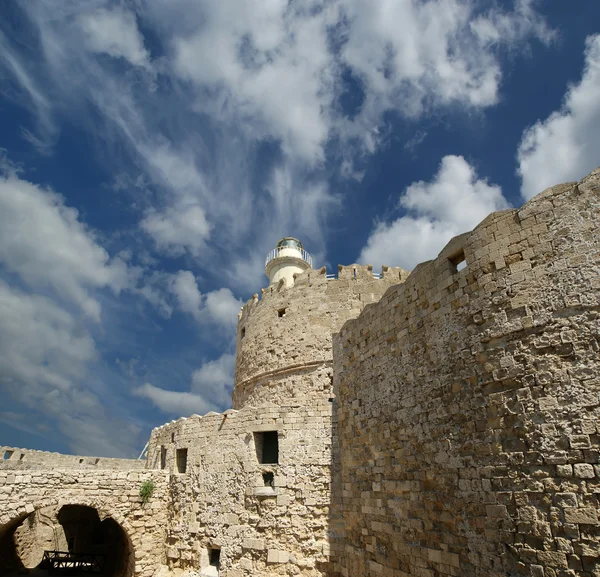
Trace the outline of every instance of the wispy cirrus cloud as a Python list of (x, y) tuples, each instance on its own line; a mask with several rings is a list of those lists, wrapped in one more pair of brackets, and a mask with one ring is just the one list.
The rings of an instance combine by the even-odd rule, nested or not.
[[(116, 179), (134, 224), (125, 232), (136, 241), (127, 255), (112, 254), (74, 208), (57, 192), (7, 173), (0, 183), (0, 237), (5, 307), (17, 309), (37, 327), (35, 334), (22, 333), (13, 322), (9, 339), (33, 345), (16, 351), (3, 341), (12, 394), (19, 398), (19, 384), (31, 384), (38, 400), (67, 433), (72, 446), (80, 450), (83, 433), (98, 440), (87, 449), (107, 452), (117, 426), (106, 426), (102, 397), (83, 383), (104, 349), (99, 333), (114, 334), (101, 305), (104, 299), (138, 298), (156, 309), (165, 323), (183, 313), (198, 326), (215, 329), (215, 350), (194, 360), (186, 384), (190, 390), (166, 390), (167, 382), (150, 374), (131, 376), (131, 391), (168, 413), (224, 407), (233, 378), (232, 337), (240, 302), (236, 295), (262, 284), (265, 254), (279, 237), (291, 234), (307, 239), (316, 261), (326, 258), (329, 217), (345, 207), (344, 189), (332, 189), (330, 175), (359, 180), (363, 174), (353, 163), (378, 150), (384, 140), (389, 116), (414, 119), (460, 106), (469, 111), (480, 111), (497, 103), (503, 79), (501, 53), (523, 49), (531, 40), (549, 44), (553, 36), (531, 0), (519, 0), (505, 10), (474, 0), (383, 0), (375, 4), (352, 0), (314, 0), (307, 4), (277, 0), (267, 2), (170, 0), (112, 2), (108, 0), (38, 0), (13, 7), (25, 24), (16, 32), (0, 21), (0, 73), (10, 81), (10, 97), (31, 112), (35, 120), (22, 134), (40, 149), (50, 153), (61, 126), (77, 127), (93, 144), (98, 163)], [(409, 215), (376, 228), (362, 254), (364, 259), (399, 261), (409, 252), (389, 251), (389, 245), (423, 248), (412, 252), (420, 260), (447, 236), (461, 231), (484, 212), (505, 205), (499, 189), (479, 176), (462, 157), (446, 157), (433, 181), (412, 184), (400, 204)], [(57, 412), (61, 403), (71, 403), (75, 410), (70, 423)], [(18, 371), (10, 359), (20, 359), (29, 372)], [(465, 215), (455, 212), (468, 199)], [(49, 392), (60, 383), (62, 394)]]

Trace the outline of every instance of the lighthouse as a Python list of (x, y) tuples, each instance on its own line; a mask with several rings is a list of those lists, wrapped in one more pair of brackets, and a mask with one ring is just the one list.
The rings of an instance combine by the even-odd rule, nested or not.
[(304, 250), (302, 243), (298, 239), (291, 237), (285, 237), (278, 242), (276, 246), (267, 256), (265, 264), (265, 272), (269, 279), (271, 284), (279, 282), (282, 278), (285, 279), (287, 288), (293, 286), (294, 282), (293, 274), (298, 274), (308, 269), (312, 268), (312, 258), (308, 252)]

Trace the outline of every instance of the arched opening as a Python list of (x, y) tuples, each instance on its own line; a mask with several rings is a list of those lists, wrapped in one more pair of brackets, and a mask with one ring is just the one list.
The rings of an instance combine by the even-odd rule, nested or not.
[(16, 519), (0, 530), (0, 577), (6, 577), (27, 574), (34, 574), (41, 577), (49, 573), (56, 575), (64, 574), (79, 575), (69, 564), (73, 561), (87, 564), (83, 569), (104, 577), (129, 577), (133, 576), (134, 556), (130, 540), (121, 526), (113, 519), (109, 517), (102, 519), (95, 508), (81, 505), (65, 505), (61, 507), (47, 507)]

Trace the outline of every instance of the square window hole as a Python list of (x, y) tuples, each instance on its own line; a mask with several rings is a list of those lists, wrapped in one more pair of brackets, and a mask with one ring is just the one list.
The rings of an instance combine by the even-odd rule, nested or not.
[(262, 474), (263, 482), (265, 487), (270, 487), (274, 488), (274, 473), (272, 472), (266, 472)]
[(265, 431), (263, 432), (255, 432), (254, 437), (256, 452), (259, 463), (266, 464), (278, 464), (278, 431)]
[(187, 455), (188, 451), (187, 448), (176, 449), (176, 453), (177, 469), (178, 473), (186, 473), (187, 469)]
[(278, 310), (278, 317), (281, 318), (285, 317), (286, 312), (286, 308), (282, 308)]
[(8, 450), (6, 450), (4, 454), (4, 460), (9, 460), (14, 453), (14, 451)]
[(448, 259), (453, 267), (453, 272), (455, 273), (466, 268), (467, 264), (465, 257), (464, 251), (461, 250), (460, 252), (454, 255)]

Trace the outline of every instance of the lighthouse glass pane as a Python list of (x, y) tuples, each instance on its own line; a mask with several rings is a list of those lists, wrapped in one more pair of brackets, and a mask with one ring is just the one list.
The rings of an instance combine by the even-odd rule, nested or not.
[(278, 248), (289, 247), (300, 249), (302, 248), (301, 243), (298, 241), (294, 239), (282, 239), (282, 240), (278, 242), (277, 246)]

